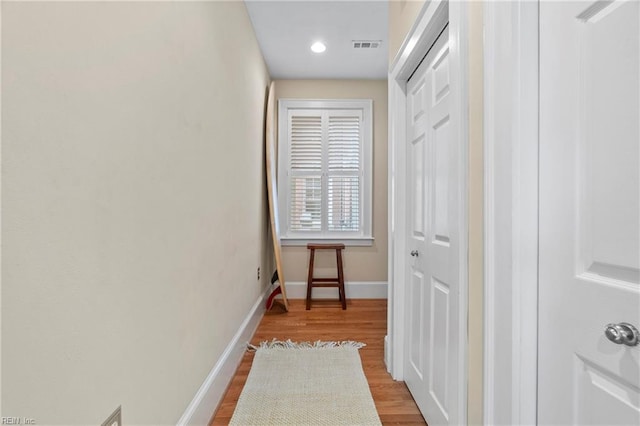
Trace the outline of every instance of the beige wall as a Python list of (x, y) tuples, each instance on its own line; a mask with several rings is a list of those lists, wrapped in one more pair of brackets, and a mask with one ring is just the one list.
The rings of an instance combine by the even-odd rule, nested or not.
[(121, 403), (125, 424), (175, 424), (266, 285), (267, 274), (258, 282), (255, 268), (269, 269), (263, 154), (263, 113), (269, 78), (243, 2), (217, 2), (11, 3), (2, 4), (2, 402), (3, 416), (27, 416), (42, 424), (99, 424)]
[(426, 0), (389, 0), (389, 7), (389, 66), (391, 66), (404, 40), (411, 29)]
[(484, 276), (483, 263), (484, 259), (483, 246), (483, 202), (483, 62), (483, 29), (482, 2), (469, 2), (469, 146), (469, 309), (469, 340), (468, 357), (469, 361), (468, 374), (468, 424), (479, 425), (483, 423), (483, 296)]
[[(469, 19), (469, 133), (469, 279), (468, 392), (468, 424), (482, 424), (483, 380), (483, 211), (483, 63), (482, 57), (483, 53), (482, 36), (483, 38), (482, 1), (472, 1), (468, 3)], [(416, 1), (406, 0), (390, 0), (389, 9), (389, 44), (390, 66), (401, 45), (411, 28), (425, 2), (421, 0)]]
[[(344, 253), (345, 281), (387, 281), (387, 113), (387, 80), (276, 80), (276, 98), (339, 99), (372, 99), (374, 128), (373, 135), (373, 230), (374, 244), (370, 247), (347, 247)], [(284, 278), (288, 281), (307, 281), (308, 253), (306, 247), (284, 246), (283, 251)], [(335, 275), (335, 253), (324, 251), (316, 255), (316, 275)]]

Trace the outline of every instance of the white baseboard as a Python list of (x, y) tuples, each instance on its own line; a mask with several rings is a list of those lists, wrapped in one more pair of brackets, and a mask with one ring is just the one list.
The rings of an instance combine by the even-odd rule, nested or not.
[[(387, 299), (388, 295), (387, 286), (387, 282), (371, 282), (363, 281), (361, 282), (345, 282), (345, 291), (347, 299)], [(307, 286), (306, 282), (294, 282), (288, 281), (286, 284), (287, 299), (306, 299), (306, 294)], [(338, 298), (338, 293), (337, 288), (313, 288), (312, 298)]]
[(226, 391), (245, 352), (249, 342), (256, 330), (265, 312), (265, 303), (272, 289), (270, 285), (256, 302), (234, 336), (181, 417), (177, 422), (177, 426), (208, 425), (215, 411), (222, 400)]
[(391, 368), (390, 357), (389, 359), (390, 353), (389, 336), (385, 334), (384, 343), (384, 362), (388, 373), (392, 372), (390, 366)]

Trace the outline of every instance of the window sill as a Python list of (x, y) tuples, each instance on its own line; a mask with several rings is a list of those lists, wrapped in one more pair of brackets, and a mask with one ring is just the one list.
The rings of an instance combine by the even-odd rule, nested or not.
[(360, 237), (356, 238), (321, 238), (317, 239), (309, 238), (281, 238), (281, 246), (305, 246), (310, 243), (321, 244), (338, 244), (342, 243), (346, 246), (372, 246), (374, 241), (374, 237)]

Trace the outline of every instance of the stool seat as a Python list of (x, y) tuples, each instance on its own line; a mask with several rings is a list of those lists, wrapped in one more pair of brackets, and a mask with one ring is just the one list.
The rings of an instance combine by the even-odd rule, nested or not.
[[(344, 281), (342, 257), (342, 252), (345, 248), (345, 244), (311, 244), (311, 243), (306, 246), (310, 251), (308, 277), (307, 284), (306, 310), (310, 310), (312, 298), (312, 287), (334, 287), (338, 288), (339, 298), (344, 311), (346, 308), (346, 298), (344, 285)], [(336, 257), (337, 277), (333, 278), (317, 278), (313, 276), (315, 252), (315, 250), (336, 250)]]
[(308, 249), (338, 249), (342, 250), (346, 248), (344, 244), (312, 244), (310, 243), (306, 245)]

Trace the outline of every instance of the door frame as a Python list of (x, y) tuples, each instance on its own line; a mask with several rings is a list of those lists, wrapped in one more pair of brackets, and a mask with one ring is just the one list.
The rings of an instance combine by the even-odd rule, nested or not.
[(458, 279), (460, 291), (457, 297), (459, 309), (458, 328), (458, 359), (454, 360), (457, 366), (457, 405), (451, 409), (450, 424), (466, 424), (467, 420), (468, 284), (468, 80), (468, 6), (465, 2), (437, 0), (425, 3), (390, 68), (388, 79), (389, 114), (388, 175), (388, 215), (389, 219), (388, 244), (388, 300), (388, 332), (385, 341), (385, 361), (388, 370), (395, 380), (403, 380), (404, 374), (403, 368), (405, 339), (404, 323), (407, 256), (407, 240), (405, 236), (407, 228), (405, 209), (406, 195), (406, 169), (407, 165), (406, 146), (406, 91), (407, 81), (429, 50), (446, 24), (449, 23), (451, 89), (452, 101), (451, 112), (459, 148), (459, 182), (461, 187), (458, 196), (461, 209), (458, 225), (461, 237), (459, 250), (460, 266)]
[(539, 60), (538, 47), (539, 25), (538, 1), (526, 2), (485, 2), (484, 7), (484, 189), (485, 194), (484, 279), (484, 424), (537, 424), (538, 279), (539, 141)]

